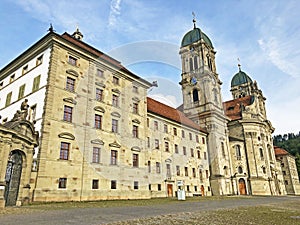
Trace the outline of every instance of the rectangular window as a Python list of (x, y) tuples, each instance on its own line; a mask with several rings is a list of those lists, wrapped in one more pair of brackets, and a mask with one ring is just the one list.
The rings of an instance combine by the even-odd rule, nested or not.
[(29, 110), (28, 116), (28, 120), (32, 122), (35, 120), (36, 116), (36, 109), (37, 105), (35, 104), (36, 105), (31, 106)]
[(179, 151), (178, 146), (176, 143), (174, 146), (175, 150), (175, 154), (176, 152), (178, 155)]
[(138, 93), (138, 87), (137, 86), (133, 86), (133, 91), (134, 93)]
[(158, 191), (161, 191), (161, 184), (158, 184)]
[(182, 132), (182, 138), (185, 138), (185, 133), (183, 129)]
[(166, 164), (166, 168), (167, 172), (166, 170), (167, 174), (166, 173), (167, 177), (171, 177), (171, 165), (170, 164)]
[(176, 137), (177, 135), (177, 128), (174, 127), (173, 129), (173, 133)]
[(97, 76), (99, 77), (103, 77), (103, 71), (99, 69), (97, 69)]
[(77, 64), (77, 59), (75, 57), (69, 56), (68, 59), (68, 61), (71, 65), (76, 66)]
[(114, 76), (113, 77), (113, 84), (119, 85), (119, 78), (118, 78)]
[(133, 103), (133, 113), (138, 114), (138, 103)]
[(117, 165), (117, 156), (118, 152), (115, 150), (111, 150), (111, 165)]
[(75, 91), (75, 79), (71, 78), (72, 77), (67, 77), (66, 84), (66, 90), (73, 92)]
[(155, 139), (155, 149), (159, 149), (159, 140), (157, 139)]
[(112, 105), (116, 107), (120, 106), (119, 105), (119, 96), (114, 94), (112, 96)]
[(36, 66), (37, 66), (41, 64), (42, 64), (43, 60), (43, 55), (42, 55), (38, 57), (36, 61)]
[(188, 167), (184, 167), (185, 172), (185, 176), (188, 176)]
[(149, 183), (148, 188), (151, 192), (151, 184), (150, 185)]
[(194, 149), (191, 148), (190, 151), (191, 153), (191, 157), (194, 157)]
[(199, 171), (199, 177), (201, 182), (203, 182), (203, 174), (201, 168)]
[(150, 137), (147, 137), (147, 147), (150, 148)]
[(176, 175), (179, 176), (180, 176), (180, 166), (178, 164), (176, 167)]
[(158, 130), (158, 121), (154, 121), (154, 130)]
[(72, 122), (72, 112), (73, 108), (69, 106), (64, 106), (64, 115), (63, 120), (68, 122)]
[(97, 114), (95, 114), (95, 122), (94, 120), (95, 124), (95, 128), (98, 129), (102, 129), (102, 116)]
[(148, 161), (147, 164), (148, 169), (148, 173), (151, 173), (151, 161)]
[(164, 133), (168, 133), (168, 127), (165, 123), (164, 126)]
[(202, 137), (202, 144), (205, 144), (205, 139), (206, 138)]
[(139, 188), (138, 181), (134, 181), (134, 190), (138, 190)]
[(197, 186), (194, 186), (194, 189), (196, 193), (197, 191)]
[(199, 149), (197, 152), (197, 155), (198, 159), (201, 159), (201, 153)]
[(206, 172), (206, 177), (208, 180), (209, 176), (209, 171), (208, 170), (204, 171)]
[(138, 138), (138, 126), (134, 125), (133, 126), (133, 136), (134, 138)]
[(117, 189), (117, 181), (115, 180), (111, 180), (111, 189)]
[(186, 148), (187, 147), (183, 146), (183, 155), (187, 155)]
[(18, 99), (20, 99), (24, 97), (25, 88), (25, 84), (24, 84), (20, 86), (19, 89)]
[(99, 180), (95, 179), (93, 179), (92, 182), (92, 189), (99, 189)]
[(226, 157), (224, 144), (225, 143), (221, 142), (221, 149), (223, 157), (224, 159)]
[(187, 192), (191, 191), (190, 190), (190, 186), (188, 184), (187, 186)]
[(158, 162), (156, 162), (156, 173), (160, 173), (160, 163)]
[(150, 121), (148, 117), (147, 120), (147, 127), (149, 127)]
[(196, 169), (194, 168), (192, 168), (193, 177), (196, 178)]
[(199, 136), (198, 135), (194, 136), (196, 137), (196, 142), (199, 143)]
[(208, 153), (204, 152), (204, 157), (205, 161), (207, 158), (207, 154)]
[(36, 77), (35, 77), (33, 81), (32, 93), (33, 92), (34, 92), (38, 90), (39, 88), (40, 83), (40, 79), (41, 75), (40, 75)]
[(98, 101), (102, 101), (103, 99), (103, 90), (98, 88), (96, 88), (96, 100)]
[(70, 143), (62, 142), (61, 141), (60, 152), (60, 159), (63, 160), (68, 160), (69, 156)]
[(118, 120), (114, 119), (112, 119), (112, 132), (114, 133), (118, 133)]
[(138, 167), (139, 165), (139, 155), (137, 154), (133, 154), (133, 167)]
[(189, 133), (189, 139), (192, 140), (192, 133)]
[(25, 66), (24, 66), (22, 70), (22, 74), (24, 74), (28, 72), (28, 65), (27, 65)]
[(169, 152), (169, 143), (167, 142), (165, 142), (165, 151), (168, 152)]
[(59, 178), (58, 188), (60, 188), (65, 189), (67, 185), (67, 178)]
[(99, 163), (100, 161), (100, 148), (98, 147), (93, 147), (93, 155), (92, 162), (95, 163)]
[(12, 92), (9, 92), (6, 97), (5, 107), (6, 106), (7, 106), (11, 104), (11, 102)]
[(264, 158), (263, 149), (261, 147), (259, 150), (261, 160), (265, 159)]

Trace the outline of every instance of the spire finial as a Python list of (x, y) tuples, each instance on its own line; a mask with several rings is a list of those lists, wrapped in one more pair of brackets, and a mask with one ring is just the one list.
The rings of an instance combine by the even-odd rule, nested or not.
[(193, 18), (194, 29), (196, 29), (196, 21), (195, 14), (196, 13), (192, 12)]
[(241, 71), (241, 67), (240, 60), (238, 57), (237, 61), (238, 59), (238, 65), (239, 71)]

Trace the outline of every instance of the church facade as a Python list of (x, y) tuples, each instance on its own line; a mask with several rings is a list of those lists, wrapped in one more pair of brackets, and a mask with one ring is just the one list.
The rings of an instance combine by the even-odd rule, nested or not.
[[(25, 120), (32, 124), (39, 133), (39, 146), (35, 148), (32, 158), (32, 165), (22, 165), (31, 169), (29, 187), (30, 201), (77, 201), (111, 199), (136, 199), (158, 197), (175, 197), (179, 188), (184, 189), (187, 196), (234, 195), (281, 195), (286, 194), (280, 163), (275, 158), (271, 135), (274, 129), (266, 116), (263, 93), (245, 72), (240, 70), (232, 79), (231, 88), (233, 100), (226, 102), (222, 102), (221, 89), (221, 81), (217, 73), (215, 62), (215, 51), (209, 38), (194, 24), (194, 28), (183, 37), (179, 53), (182, 61), (182, 78), (180, 84), (182, 88), (183, 104), (176, 109), (147, 97), (147, 90), (153, 85), (125, 68), (121, 63), (83, 41), (83, 36), (78, 29), (71, 35), (67, 33), (60, 35), (51, 31), (11, 62), (0, 71), (0, 113), (3, 124), (13, 120), (11, 112), (16, 112), (25, 98), (28, 103)], [(4, 159), (1, 166), (5, 168), (7, 164)], [(6, 178), (0, 176), (0, 183)]]

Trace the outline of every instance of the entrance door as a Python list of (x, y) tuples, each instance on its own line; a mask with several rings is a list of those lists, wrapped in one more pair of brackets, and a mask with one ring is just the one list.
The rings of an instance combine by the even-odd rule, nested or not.
[(204, 193), (204, 187), (205, 186), (201, 185), (201, 196), (202, 196), (206, 195)]
[(245, 180), (242, 178), (240, 178), (239, 181), (239, 191), (240, 195), (246, 195), (247, 191), (246, 193), (246, 187)]
[(6, 172), (5, 181), (6, 181), (5, 196), (5, 205), (8, 206), (15, 206), (18, 196), (20, 181), (22, 170), (22, 156), (20, 152), (18, 151), (13, 151), (8, 161)]
[(173, 185), (171, 184), (167, 184), (168, 197), (173, 197)]

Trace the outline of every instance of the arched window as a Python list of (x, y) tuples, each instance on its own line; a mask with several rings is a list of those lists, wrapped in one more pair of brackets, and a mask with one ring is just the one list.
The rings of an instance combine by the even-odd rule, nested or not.
[(236, 152), (236, 156), (237, 160), (241, 160), (241, 155), (240, 146), (238, 145), (235, 146)]
[(190, 71), (193, 71), (194, 70), (193, 65), (193, 59), (191, 57), (189, 60)]
[(243, 173), (243, 170), (241, 166), (239, 166), (238, 169), (238, 173), (241, 174)]
[(199, 100), (198, 90), (196, 89), (194, 89), (192, 95), (193, 93), (193, 102), (198, 102)]
[(198, 69), (198, 63), (197, 56), (194, 56), (194, 68), (197, 69)]

